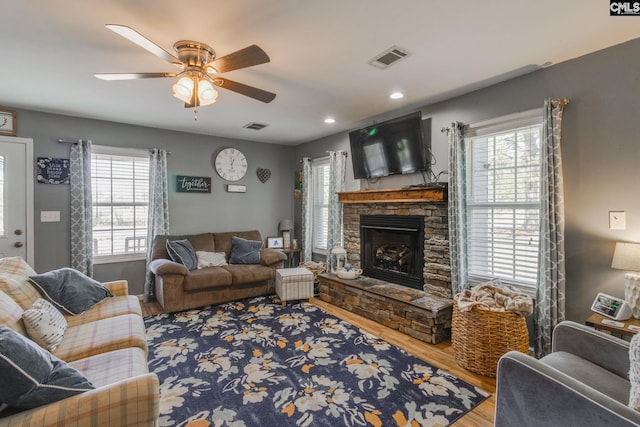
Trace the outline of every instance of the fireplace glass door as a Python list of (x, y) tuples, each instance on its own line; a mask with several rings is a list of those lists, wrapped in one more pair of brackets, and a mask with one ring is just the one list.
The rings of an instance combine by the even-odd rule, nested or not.
[(424, 243), (424, 216), (376, 215), (362, 215), (360, 219), (361, 266), (365, 276), (372, 277), (418, 289), (423, 289)]

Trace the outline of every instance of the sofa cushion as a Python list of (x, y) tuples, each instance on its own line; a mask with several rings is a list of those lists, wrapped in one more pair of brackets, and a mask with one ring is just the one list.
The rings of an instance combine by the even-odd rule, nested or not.
[(249, 240), (236, 236), (232, 236), (232, 246), (229, 261), (230, 264), (260, 264), (260, 251), (263, 245), (262, 241), (257, 241)]
[(195, 250), (214, 252), (222, 250), (217, 249), (214, 240), (213, 233), (200, 233), (202, 234), (190, 235), (158, 235), (153, 239), (150, 257), (151, 260), (162, 259), (170, 259), (166, 249), (166, 240), (179, 240), (188, 239), (191, 243)]
[(142, 316), (142, 311), (139, 298), (134, 295), (128, 295), (124, 296), (116, 296), (105, 299), (92, 307), (80, 315), (65, 315), (69, 328), (77, 325), (126, 314), (134, 314)]
[(53, 353), (59, 358), (68, 362), (99, 354), (130, 347), (138, 347), (147, 352), (147, 345), (143, 320), (139, 315), (128, 314), (100, 320), (68, 328), (63, 341)]
[(62, 268), (39, 275), (31, 276), (28, 279), (39, 289), (43, 296), (68, 313), (75, 315), (82, 313), (104, 299), (113, 296), (108, 289), (95, 280), (72, 268)]
[[(232, 247), (232, 240), (233, 236), (242, 238), (248, 240), (259, 241), (263, 240), (259, 231), (255, 230), (250, 231), (228, 232), (214, 233), (213, 237), (215, 241), (215, 251), (220, 252), (225, 252), (229, 258)], [(204, 250), (199, 248), (196, 250)]]
[(53, 351), (63, 340), (65, 331), (67, 330), (67, 324), (66, 320), (60, 311), (51, 303), (45, 299), (39, 298), (32, 307), (23, 312), (22, 316), (28, 336), (34, 341), (46, 350)]
[(556, 351), (542, 358), (541, 361), (574, 379), (625, 405), (628, 403), (630, 383), (626, 378), (623, 378), (595, 364), (570, 353), (562, 351)]
[(27, 334), (22, 318), (22, 314), (24, 311), (15, 301), (2, 291), (0, 291), (0, 324), (8, 327), (21, 334), (26, 336)]
[(269, 267), (259, 265), (235, 265), (231, 264), (220, 268), (227, 270), (232, 275), (232, 284), (235, 286), (270, 280), (275, 278), (275, 270)]
[(233, 282), (231, 273), (226, 270), (222, 267), (209, 267), (207, 268), (191, 271), (189, 275), (184, 278), (183, 287), (185, 291), (192, 291), (231, 286)]
[(24, 409), (32, 408), (48, 404), (87, 391), (94, 389), (93, 385), (77, 370), (60, 360), (25, 337), (4, 326), (0, 326), (0, 379), (0, 401), (12, 407)]
[(25, 310), (32, 306), (35, 301), (42, 296), (28, 281), (29, 276), (38, 274), (20, 257), (8, 257), (0, 259), (0, 291), (4, 292), (15, 301), (21, 307)]
[(197, 268), (199, 269), (207, 267), (211, 267), (227, 265), (226, 256), (225, 252), (216, 252), (196, 251), (196, 254), (198, 262)]
[(197, 257), (194, 249), (191, 243), (187, 238), (182, 240), (167, 240), (166, 243), (167, 252), (171, 260), (177, 263), (183, 264), (187, 269), (192, 270), (197, 269)]
[(84, 375), (95, 387), (102, 387), (123, 380), (148, 373), (147, 356), (143, 350), (137, 347), (133, 347), (114, 351), (92, 356), (68, 363), (74, 368)]

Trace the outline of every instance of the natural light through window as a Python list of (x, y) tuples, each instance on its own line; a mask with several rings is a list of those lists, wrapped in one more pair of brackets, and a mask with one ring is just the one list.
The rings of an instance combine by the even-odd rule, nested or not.
[(102, 153), (94, 148), (91, 167), (93, 206), (93, 251), (95, 257), (124, 256), (146, 254), (147, 223), (149, 188), (149, 162), (148, 153), (146, 156), (106, 153)]
[(539, 242), (541, 170), (540, 158), (541, 152), (541, 126), (537, 124), (487, 135), (468, 138), (467, 179), (468, 268), (470, 279), (478, 281), (494, 278), (499, 278), (508, 283), (534, 287), (537, 283)]
[(312, 188), (313, 206), (312, 220), (313, 226), (313, 252), (322, 253), (326, 253), (327, 247), (328, 225), (329, 197), (329, 164), (328, 159), (325, 161), (316, 161), (313, 165), (312, 180), (313, 184)]
[(5, 176), (6, 172), (5, 165), (5, 156), (0, 154), (0, 236), (4, 237), (5, 235), (5, 182), (6, 184)]

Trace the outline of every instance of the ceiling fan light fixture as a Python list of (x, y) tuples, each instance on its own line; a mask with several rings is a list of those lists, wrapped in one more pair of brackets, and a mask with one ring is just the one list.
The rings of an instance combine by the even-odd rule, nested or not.
[(187, 102), (191, 99), (194, 87), (194, 82), (191, 77), (183, 76), (173, 85), (173, 92), (174, 96), (183, 101)]
[(209, 105), (215, 102), (218, 96), (217, 92), (210, 81), (206, 79), (201, 79), (198, 83), (198, 97), (201, 105)]

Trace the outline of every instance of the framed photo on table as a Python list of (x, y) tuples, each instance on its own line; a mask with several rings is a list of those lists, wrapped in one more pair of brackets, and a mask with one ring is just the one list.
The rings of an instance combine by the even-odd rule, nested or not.
[(267, 248), (282, 249), (283, 249), (284, 245), (283, 241), (283, 237), (268, 237), (267, 240)]
[(0, 135), (16, 136), (16, 112), (12, 110), (8, 110), (0, 109)]

